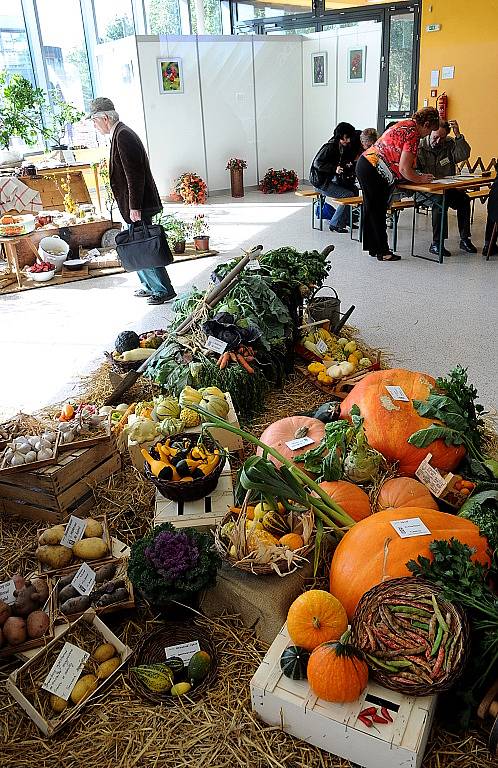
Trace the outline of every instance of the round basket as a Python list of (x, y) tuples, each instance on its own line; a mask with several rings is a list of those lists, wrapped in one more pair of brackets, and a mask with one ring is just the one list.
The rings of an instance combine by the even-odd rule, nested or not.
[(468, 623), (464, 612), (442, 598), (439, 589), (433, 584), (410, 577), (387, 580), (371, 589), (360, 599), (351, 623), (353, 644), (364, 653), (373, 678), (386, 688), (414, 696), (432, 695), (450, 688), (463, 671), (470, 644)]
[[(104, 355), (114, 371), (118, 373), (126, 373), (132, 371), (136, 371), (143, 364), (144, 360), (134, 361), (118, 361), (114, 358), (112, 353), (104, 350)], [(161, 328), (154, 331), (149, 331), (138, 335), (141, 342), (143, 340), (151, 333), (155, 333), (162, 336), (163, 340), (167, 332)]]
[(174, 706), (180, 704), (191, 703), (201, 698), (206, 690), (212, 683), (216, 675), (217, 665), (217, 659), (216, 650), (212, 639), (204, 626), (196, 620), (192, 620), (181, 623), (168, 623), (144, 635), (136, 649), (131, 660), (131, 667), (159, 663), (167, 663), (165, 656), (165, 647), (195, 641), (199, 642), (200, 649), (209, 653), (211, 660), (211, 667), (206, 677), (186, 694), (176, 698), (168, 693), (160, 693), (152, 691), (130, 670), (128, 678), (131, 687), (143, 698), (155, 704), (162, 704), (168, 706)]
[[(181, 502), (195, 501), (205, 497), (212, 493), (215, 489), (224, 467), (226, 459), (226, 451), (213, 440), (209, 435), (205, 435), (202, 440), (204, 445), (205, 443), (209, 449), (216, 447), (220, 450), (220, 457), (217, 466), (210, 474), (198, 479), (194, 479), (192, 482), (176, 481), (165, 481), (154, 476), (147, 461), (144, 462), (144, 472), (148, 480), (152, 482), (163, 496), (173, 501)], [(181, 433), (174, 435), (174, 439), (180, 441), (185, 438), (194, 439), (196, 434), (189, 433)], [(159, 454), (155, 448), (151, 448), (150, 455), (156, 459), (160, 458)]]
[[(308, 300), (307, 309), (311, 321), (318, 321), (329, 320), (331, 329), (336, 327), (340, 319), (340, 300), (335, 289), (329, 286), (323, 286)], [(317, 295), (321, 292), (328, 292), (332, 295)]]

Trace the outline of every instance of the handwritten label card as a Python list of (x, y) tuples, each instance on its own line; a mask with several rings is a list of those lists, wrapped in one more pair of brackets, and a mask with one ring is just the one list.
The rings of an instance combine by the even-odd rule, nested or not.
[(89, 653), (70, 643), (66, 642), (41, 687), (45, 690), (67, 701), (77, 681), (84, 666), (90, 655)]
[(387, 386), (386, 384), (386, 389), (394, 400), (406, 402), (409, 402), (409, 399), (402, 388), (399, 386)]
[(15, 590), (15, 585), (13, 580), (11, 580), (0, 583), (0, 599), (7, 604), (10, 605), (14, 603), (15, 599), (13, 594)]
[(205, 347), (208, 349), (218, 353), (218, 354), (222, 354), (226, 349), (227, 343), (215, 337), (210, 335), (207, 339)]
[(446, 488), (447, 483), (446, 479), (442, 476), (438, 470), (430, 465), (430, 460), (433, 455), (429, 453), (424, 459), (416, 470), (415, 475), (430, 491), (434, 495), (438, 497), (443, 493)]
[(391, 521), (391, 525), (402, 539), (428, 535), (431, 535), (431, 531), (427, 527), (420, 518), (416, 517), (417, 518), (404, 519), (393, 521)]
[(66, 547), (71, 548), (74, 544), (78, 542), (83, 538), (86, 526), (86, 520), (73, 516), (71, 516), (65, 528), (65, 532), (60, 544)]
[(296, 450), (305, 447), (314, 443), (315, 441), (308, 437), (301, 437), (303, 438), (298, 438), (285, 442), (286, 446), (291, 450)]
[(249, 270), (256, 271), (260, 269), (260, 263), (258, 259), (251, 259), (247, 264), (247, 269)]
[(201, 649), (198, 640), (177, 645), (165, 647), (166, 659), (177, 657), (181, 658), (184, 664), (188, 664), (192, 656)]
[(80, 595), (85, 596), (90, 595), (95, 585), (96, 573), (87, 563), (83, 563), (76, 573), (71, 583), (72, 586), (78, 591)]
[(326, 343), (323, 339), (319, 339), (317, 343), (316, 342), (316, 347), (321, 354), (323, 354), (327, 352), (328, 351), (328, 347)]

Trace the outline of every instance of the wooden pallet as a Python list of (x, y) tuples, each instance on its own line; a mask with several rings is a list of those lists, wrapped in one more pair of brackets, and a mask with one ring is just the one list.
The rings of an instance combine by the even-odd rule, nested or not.
[(297, 365), (294, 367), (318, 389), (325, 393), (332, 399), (338, 399), (342, 400), (346, 398), (356, 384), (360, 381), (367, 375), (372, 372), (373, 368), (355, 374), (341, 379), (336, 383), (330, 385), (319, 382), (315, 376), (309, 372), (305, 366)]

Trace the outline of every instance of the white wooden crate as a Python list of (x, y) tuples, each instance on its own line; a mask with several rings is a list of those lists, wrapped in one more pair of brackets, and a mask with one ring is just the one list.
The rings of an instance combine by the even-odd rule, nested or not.
[(187, 527), (204, 528), (215, 526), (226, 516), (228, 507), (234, 505), (234, 495), (230, 464), (227, 460), (220, 476), (217, 486), (212, 494), (199, 500), (190, 502), (177, 502), (164, 498), (157, 489), (155, 501), (155, 511), (153, 525), (157, 526), (165, 522), (170, 522), (177, 528)]
[[(330, 703), (316, 698), (306, 681), (296, 681), (285, 677), (281, 671), (279, 662), (282, 652), (291, 642), (284, 624), (251, 681), (252, 709), (263, 721), (322, 749), (366, 768), (420, 768), (429, 735), (436, 706), (436, 697), (410, 697), (384, 688), (371, 681), (358, 701), (345, 704)], [(359, 713), (365, 708), (372, 705), (388, 707), (394, 723), (384, 725), (376, 725), (377, 731), (362, 724), (358, 719)]]

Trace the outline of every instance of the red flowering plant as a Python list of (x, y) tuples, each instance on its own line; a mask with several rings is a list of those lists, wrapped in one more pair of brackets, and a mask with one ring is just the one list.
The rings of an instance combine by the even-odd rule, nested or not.
[(279, 194), (295, 190), (298, 186), (299, 180), (295, 171), (286, 169), (276, 170), (272, 168), (269, 168), (260, 184), (261, 191), (266, 194), (274, 193)]
[(185, 204), (202, 204), (206, 202), (207, 190), (207, 185), (200, 176), (192, 172), (186, 172), (179, 177), (175, 184), (175, 191), (181, 198)]
[(242, 170), (247, 168), (247, 163), (245, 160), (237, 158), (230, 158), (227, 163), (226, 170)]

